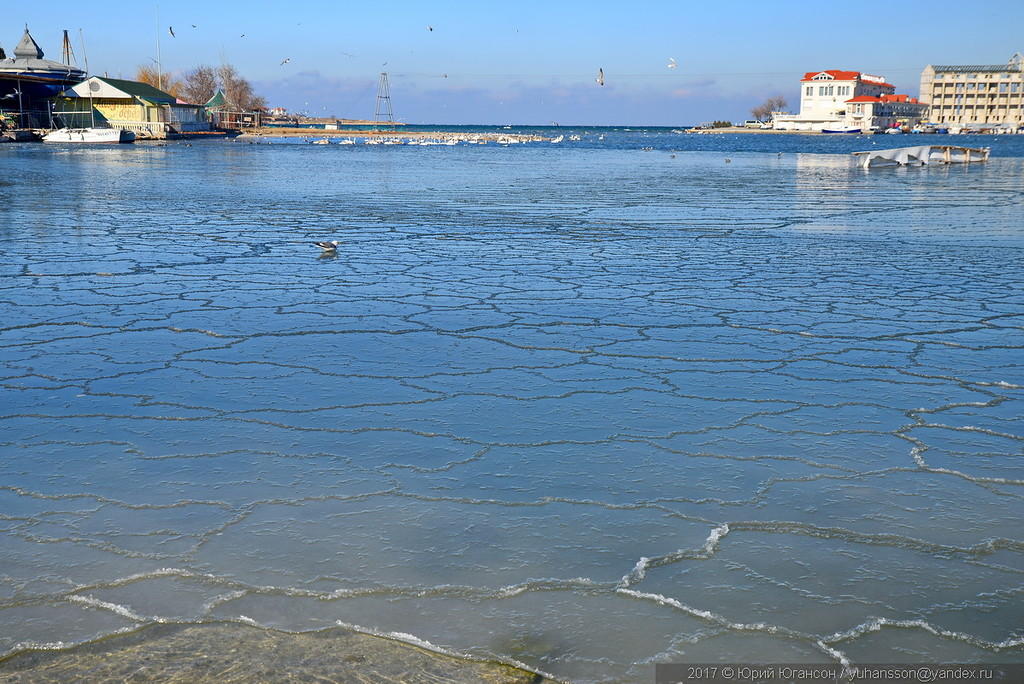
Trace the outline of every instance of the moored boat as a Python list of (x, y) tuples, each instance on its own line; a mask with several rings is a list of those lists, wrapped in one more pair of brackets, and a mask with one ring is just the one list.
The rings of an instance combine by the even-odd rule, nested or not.
[(129, 143), (135, 140), (134, 132), (124, 129), (96, 127), (87, 127), (83, 128), (63, 128), (52, 131), (43, 136), (42, 140), (46, 142), (61, 143)]

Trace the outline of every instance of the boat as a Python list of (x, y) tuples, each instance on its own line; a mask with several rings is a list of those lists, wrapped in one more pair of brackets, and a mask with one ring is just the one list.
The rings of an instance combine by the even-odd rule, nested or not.
[(857, 134), (861, 133), (861, 127), (841, 127), (839, 128), (822, 128), (821, 133), (842, 134)]
[(97, 127), (93, 126), (82, 128), (61, 128), (52, 131), (43, 136), (42, 140), (46, 142), (61, 143), (131, 143), (136, 139), (134, 132), (124, 129)]

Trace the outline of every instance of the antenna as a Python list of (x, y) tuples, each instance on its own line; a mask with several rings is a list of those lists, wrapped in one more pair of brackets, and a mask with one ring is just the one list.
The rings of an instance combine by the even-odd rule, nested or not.
[(382, 106), (386, 114), (386, 122), (390, 125), (388, 129), (394, 131), (394, 119), (391, 104), (387, 73), (381, 72), (374, 119), (377, 124), (381, 123)]

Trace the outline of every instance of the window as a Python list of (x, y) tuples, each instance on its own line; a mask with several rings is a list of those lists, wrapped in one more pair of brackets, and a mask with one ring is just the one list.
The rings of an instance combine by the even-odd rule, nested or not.
[(805, 94), (808, 96), (813, 96), (813, 86), (808, 86), (807, 85)]

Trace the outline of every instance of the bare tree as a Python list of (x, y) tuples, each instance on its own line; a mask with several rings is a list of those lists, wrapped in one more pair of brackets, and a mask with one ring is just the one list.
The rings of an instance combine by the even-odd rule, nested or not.
[(135, 81), (145, 83), (160, 89), (176, 98), (180, 96), (179, 92), (181, 88), (181, 84), (169, 73), (165, 72), (161, 72), (155, 67), (146, 65), (142, 65), (137, 68)]
[(770, 97), (762, 104), (755, 107), (750, 111), (753, 118), (763, 121), (770, 119), (773, 112), (781, 111), (788, 107), (788, 103), (784, 95), (776, 95)]
[(251, 83), (246, 79), (240, 76), (232, 65), (226, 63), (216, 70), (218, 79), (226, 99), (232, 106), (244, 111), (250, 111), (266, 107), (266, 100), (254, 93)]
[(262, 97), (255, 95), (251, 83), (240, 75), (233, 65), (226, 63), (219, 67), (199, 65), (184, 74), (183, 80), (174, 79), (169, 73), (159, 73), (155, 67), (144, 65), (137, 68), (136, 80), (160, 88), (177, 98), (181, 98), (194, 104), (204, 104), (215, 95), (218, 89), (223, 90), (226, 100), (232, 108), (243, 111), (250, 111), (266, 107), (266, 100)]
[(184, 74), (181, 90), (181, 98), (193, 104), (203, 104), (210, 100), (216, 93), (218, 86), (217, 70), (207, 65), (199, 65)]

